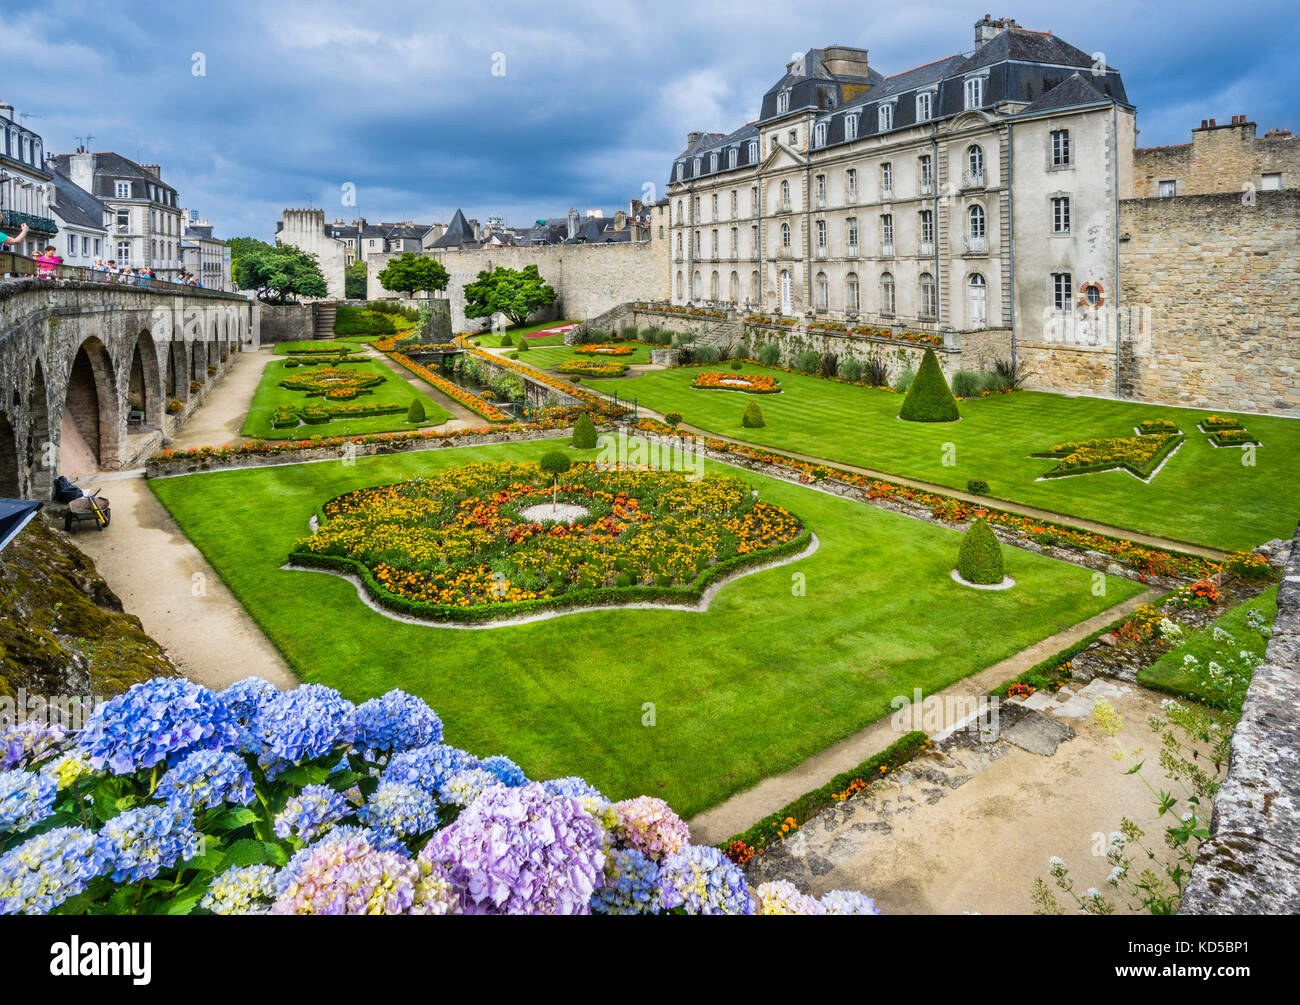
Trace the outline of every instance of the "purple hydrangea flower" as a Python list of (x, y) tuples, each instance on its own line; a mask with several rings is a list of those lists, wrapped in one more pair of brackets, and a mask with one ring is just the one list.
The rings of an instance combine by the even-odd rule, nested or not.
[(591, 898), (592, 913), (612, 915), (658, 914), (664, 909), (659, 866), (636, 849), (612, 851), (608, 854), (604, 869), (604, 884)]
[(715, 847), (693, 845), (680, 852), (668, 856), (661, 864), (661, 878), (666, 910), (682, 909), (686, 914), (754, 914), (754, 905), (743, 872)]
[(404, 837), (414, 837), (436, 829), (438, 822), (438, 801), (431, 795), (415, 785), (401, 782), (383, 781), (365, 805), (360, 808), (358, 815), (364, 824), (381, 832)]
[(379, 850), (393, 852), (407, 858), (412, 857), (410, 851), (400, 836), (394, 833), (347, 823), (340, 823), (325, 831), (314, 843), (336, 840), (342, 840), (350, 837), (359, 836), (365, 838), (371, 846)]
[(22, 722), (11, 724), (0, 731), (0, 770), (30, 766), (43, 759), (59, 752), (68, 741), (68, 734), (59, 724), (48, 724), (38, 719), (27, 719)]
[(279, 838), (286, 838), (295, 834), (308, 842), (313, 841), (329, 827), (352, 813), (353, 809), (343, 795), (325, 785), (318, 784), (305, 786), (298, 795), (289, 798), (284, 808), (275, 818), (274, 831)]
[(666, 856), (682, 851), (688, 846), (690, 836), (688, 827), (664, 800), (646, 795), (614, 803), (609, 814), (612, 835), (621, 847), (636, 848), (655, 861), (662, 862)]
[(238, 741), (238, 728), (233, 716), (212, 691), (180, 678), (158, 678), (134, 686), (96, 710), (77, 739), (79, 746), (86, 750), (96, 771), (107, 767), (113, 774), (126, 774), (163, 763), (174, 764), (193, 750), (232, 748)]
[(383, 771), (382, 780), (413, 784), (432, 794), (439, 793), (452, 776), (464, 770), (477, 767), (479, 763), (477, 758), (457, 748), (442, 744), (431, 744), (394, 755)]
[(503, 755), (495, 755), (482, 760), (481, 768), (494, 776), (502, 784), (508, 787), (517, 787), (527, 784), (528, 780), (522, 769), (509, 758)]
[(113, 881), (121, 883), (132, 883), (156, 877), (160, 872), (192, 857), (199, 851), (199, 837), (193, 827), (192, 811), (188, 807), (173, 805), (158, 806), (149, 805), (126, 811), (105, 824), (100, 834), (111, 843), (114, 860)]
[(83, 892), (90, 880), (107, 872), (112, 866), (113, 853), (109, 842), (99, 835), (80, 827), (63, 827), (43, 833), (8, 851), (0, 859), (0, 914), (46, 914), (67, 900)]
[(423, 701), (400, 690), (394, 689), (381, 697), (368, 700), (356, 709), (356, 746), (371, 756), (377, 753), (412, 750), (440, 742), (443, 734), (443, 725), (436, 713)]
[(0, 772), (0, 832), (20, 833), (29, 829), (51, 815), (57, 792), (56, 782), (42, 773), (16, 770)]
[(835, 890), (827, 893), (821, 898), (821, 904), (829, 915), (880, 915), (881, 911), (876, 906), (871, 898), (859, 892)]
[(785, 915), (818, 916), (828, 914), (827, 909), (813, 897), (803, 893), (792, 883), (782, 880), (760, 884), (755, 892), (758, 903), (758, 913), (765, 915)]
[(241, 755), (231, 751), (200, 750), (188, 755), (164, 775), (155, 793), (160, 798), (183, 806), (213, 808), (225, 802), (247, 805), (254, 799), (253, 779)]
[(603, 881), (603, 831), (575, 799), (551, 796), (539, 782), (514, 788), (492, 787), (470, 805), (453, 824), (434, 833), (419, 859), (444, 865), (452, 884), (461, 891), (461, 908), (467, 913), (590, 914), (590, 898)]
[(305, 684), (292, 691), (283, 692), (263, 706), (251, 727), (252, 739), (260, 746), (259, 758), (270, 774), (275, 774), (293, 764), (327, 755), (340, 743), (352, 743), (355, 733), (355, 708), (335, 690), (318, 684)]

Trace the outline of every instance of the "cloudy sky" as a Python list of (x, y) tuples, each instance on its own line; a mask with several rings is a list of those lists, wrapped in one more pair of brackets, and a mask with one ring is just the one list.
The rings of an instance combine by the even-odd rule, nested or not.
[(777, 79), (794, 50), (835, 43), (867, 47), (872, 65), (887, 75), (973, 47), (973, 23), (986, 12), (1050, 31), (1119, 68), (1138, 111), (1141, 146), (1183, 142), (1200, 119), (1246, 113), (1264, 130), (1279, 125), (1300, 133), (1300, 23), (1290, 2), (1259, 0), (1243, 8), (1200, 0), (1077, 4), (1022, 3), (1000, 8), (933, 0), (900, 4), (750, 0), (660, 0), (652, 5), (603, 0), (528, 2), (229, 0), (208, 4), (86, 0), (0, 1), (0, 97), (16, 106), (53, 152), (69, 152), (90, 135), (89, 147), (159, 164), (187, 206), (212, 219), (220, 235), (272, 236), (282, 208), (312, 205), (351, 219), (357, 210), (341, 204), (346, 185), (355, 186), (357, 207), (368, 219), (446, 221), (458, 205), (475, 218), (499, 215), (516, 224), (597, 205), (611, 211), (652, 184), (659, 192), (689, 129), (729, 131), (755, 116), (760, 95)]

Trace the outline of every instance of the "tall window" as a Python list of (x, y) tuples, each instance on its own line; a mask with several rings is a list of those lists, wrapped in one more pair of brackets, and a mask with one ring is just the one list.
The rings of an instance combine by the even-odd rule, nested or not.
[(740, 297), (740, 286), (738, 274), (734, 271), (730, 273), (729, 298), (732, 303), (738, 302)]
[(982, 185), (984, 181), (984, 159), (982, 147), (975, 145), (968, 148), (967, 155), (968, 160), (967, 167), (969, 184)]
[(932, 117), (933, 103), (933, 92), (920, 92), (916, 97), (916, 121), (921, 122), (927, 121)]
[(931, 192), (933, 180), (933, 168), (931, 155), (922, 155), (919, 159), (919, 169), (921, 190), (923, 194)]
[(681, 233), (677, 233), (677, 246), (676, 248), (678, 261), (683, 257), (683, 237)]
[(933, 210), (922, 210), (919, 215), (920, 217), (920, 238), (923, 249), (928, 249), (933, 245), (934, 239)]
[(1072, 310), (1072, 279), (1070, 273), (1052, 273), (1053, 293), (1053, 306), (1056, 311), (1062, 312)]
[(849, 272), (846, 278), (846, 304), (849, 311), (856, 312), (860, 310), (860, 289), (858, 276), (856, 272)]
[(977, 240), (982, 241), (986, 234), (986, 220), (984, 208), (978, 204), (969, 208), (968, 215), (969, 235), (973, 241)]
[(849, 200), (856, 200), (858, 192), (858, 174), (857, 169), (850, 168), (846, 172), (846, 188)]
[(715, 301), (720, 300), (720, 281), (719, 274), (716, 270), (711, 273), (710, 298)]
[(131, 198), (131, 183), (128, 181), (119, 181), (114, 182), (115, 194), (115, 198)]
[(750, 210), (751, 216), (757, 216), (759, 212), (759, 190), (757, 186), (753, 186), (751, 189), (751, 205)]
[(719, 201), (718, 196), (715, 192), (711, 197), (711, 219), (716, 221), (719, 217)]
[(759, 227), (756, 225), (751, 227), (751, 253), (753, 257), (757, 258), (760, 252), (759, 233)]
[(702, 217), (701, 208), (701, 200), (699, 195), (694, 196), (694, 217), (696, 221), (700, 221)]
[(738, 228), (732, 227), (730, 230), (730, 253), (733, 258), (738, 257)]
[(738, 148), (732, 148), (728, 150), (727, 163), (728, 168), (736, 168), (738, 161)]
[(757, 141), (750, 141), (748, 144), (748, 159), (749, 163), (754, 163), (758, 161), (759, 157), (759, 146)]
[(826, 255), (827, 244), (826, 240), (827, 236), (827, 229), (825, 220), (818, 220), (816, 223), (816, 237), (818, 254)]
[(827, 190), (826, 183), (826, 175), (816, 175), (816, 196), (818, 205), (825, 205)]
[(789, 211), (791, 200), (790, 198), (791, 192), (789, 181), (783, 180), (780, 184), (780, 193), (781, 209)]
[(845, 115), (845, 140), (851, 140), (856, 139), (858, 134), (858, 114)]
[(882, 196), (886, 197), (892, 193), (892, 183), (893, 179), (892, 170), (892, 163), (888, 163), (881, 164), (881, 182)]
[(884, 132), (893, 128), (894, 116), (894, 106), (890, 103), (886, 103), (879, 106), (878, 115), (879, 131)]
[(733, 219), (738, 216), (738, 190), (732, 190), (730, 197), (730, 214)]
[(1059, 234), (1070, 234), (1070, 197), (1052, 197), (1051, 202), (1052, 206), (1053, 232)]
[(881, 275), (881, 313), (886, 316), (894, 316), (896, 304), (895, 297), (895, 282), (891, 273), (886, 272)]
[(883, 214), (881, 217), (881, 226), (883, 253), (888, 255), (893, 253), (894, 231), (892, 214)]
[(709, 169), (711, 173), (718, 170), (718, 153), (711, 153), (709, 160)]
[(1052, 159), (1052, 167), (1059, 167), (1071, 164), (1071, 151), (1069, 130), (1065, 129), (1051, 131)]
[(922, 272), (920, 278), (921, 318), (934, 318), (936, 314), (936, 287), (933, 276), (927, 272)]
[(970, 77), (965, 82), (964, 92), (966, 109), (975, 109), (981, 107), (984, 102), (984, 77)]
[(783, 91), (777, 94), (776, 110), (776, 114), (780, 115), (786, 113), (789, 109), (789, 91)]
[(719, 234), (717, 229), (713, 229), (711, 232), (711, 257), (715, 259), (719, 256)]
[(679, 199), (677, 203), (677, 224), (682, 224), (685, 222), (683, 201)]
[(816, 310), (820, 311), (824, 311), (828, 310), (828, 283), (826, 274), (823, 272), (818, 272), (815, 278), (815, 286), (814, 286)]
[(759, 274), (756, 270), (751, 273), (750, 290), (750, 299), (753, 304), (759, 304), (760, 298), (760, 294), (759, 290), (760, 284)]
[(783, 223), (781, 226), (781, 244), (782, 248), (788, 251), (791, 245), (791, 232), (789, 224)]
[(116, 261), (119, 266), (131, 266), (131, 241), (119, 241), (117, 244)]
[(858, 252), (859, 237), (858, 220), (855, 216), (847, 219), (846, 232), (846, 240), (848, 248), (848, 253), (852, 256), (856, 256)]
[(701, 232), (697, 230), (694, 234), (694, 253), (697, 258), (700, 257), (702, 251)]
[(827, 137), (827, 127), (826, 123), (822, 122), (815, 125), (814, 134), (814, 146), (819, 147), (825, 146)]
[(676, 299), (683, 299), (685, 295), (683, 272), (679, 269), (676, 274), (676, 283), (675, 287), (676, 293)]

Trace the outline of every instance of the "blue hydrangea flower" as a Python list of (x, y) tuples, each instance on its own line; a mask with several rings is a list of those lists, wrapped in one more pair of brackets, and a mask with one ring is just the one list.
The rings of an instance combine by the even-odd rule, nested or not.
[(113, 774), (126, 774), (162, 763), (174, 764), (191, 751), (203, 749), (226, 749), (236, 745), (239, 735), (236, 720), (214, 692), (181, 678), (157, 678), (137, 685), (96, 709), (78, 739), (79, 746), (86, 750), (96, 771), (107, 767)]
[(508, 787), (517, 787), (527, 784), (528, 780), (522, 769), (509, 758), (503, 755), (496, 755), (484, 759), (481, 763), (481, 768), (496, 777), (499, 782)]
[(17, 770), (0, 773), (0, 832), (18, 833), (28, 830), (51, 814), (57, 791), (57, 782), (41, 773)]
[(251, 734), (252, 726), (259, 716), (263, 708), (281, 694), (280, 690), (262, 678), (251, 676), (234, 683), (218, 694), (219, 698), (235, 718), (240, 730), (240, 748), (244, 753), (260, 754), (260, 746)]
[(394, 755), (384, 770), (382, 776), (383, 780), (413, 784), (430, 793), (439, 793), (450, 777), (461, 771), (478, 766), (479, 762), (477, 758), (457, 748), (442, 744), (433, 744)]
[(881, 911), (876, 906), (871, 898), (859, 892), (851, 891), (834, 890), (827, 893), (821, 898), (821, 904), (830, 915), (880, 915)]
[(254, 799), (253, 781), (243, 757), (232, 751), (201, 750), (190, 754), (164, 775), (155, 793), (159, 798), (185, 806), (213, 808), (225, 802), (247, 805)]
[(562, 778), (549, 780), (542, 783), (547, 792), (554, 795), (580, 799), (592, 799), (602, 801), (607, 801), (605, 796), (597, 789), (580, 776), (568, 776)]
[(364, 806), (359, 810), (358, 815), (362, 822), (376, 830), (404, 837), (414, 837), (435, 829), (438, 824), (438, 802), (433, 796), (414, 784), (383, 781)]
[(443, 735), (443, 724), (436, 714), (424, 701), (395, 688), (381, 697), (368, 700), (356, 708), (356, 746), (371, 756), (377, 753), (411, 750), (440, 742)]
[(660, 867), (665, 909), (670, 910), (681, 908), (688, 914), (754, 914), (754, 906), (744, 875), (719, 849), (709, 846), (691, 845), (682, 851), (667, 856)]
[(463, 807), (468, 806), (490, 789), (503, 788), (495, 776), (481, 768), (469, 768), (452, 775), (441, 787), (438, 792), (441, 801)]
[(48, 724), (38, 719), (28, 719), (0, 729), (0, 771), (29, 766), (44, 758), (55, 754), (68, 742), (68, 734), (59, 724)]
[(310, 785), (303, 788), (299, 794), (290, 798), (283, 809), (275, 818), (274, 829), (277, 836), (286, 838), (294, 834), (309, 842), (314, 840), (330, 826), (352, 813), (352, 808), (343, 795), (325, 785)]
[(80, 827), (64, 827), (45, 832), (10, 850), (0, 857), (0, 914), (46, 914), (67, 900), (83, 892), (90, 880), (106, 873), (112, 867), (113, 853), (109, 842), (100, 835)]
[(163, 806), (149, 805), (126, 811), (105, 824), (100, 834), (111, 843), (114, 860), (113, 881), (121, 883), (133, 883), (156, 877), (160, 872), (192, 857), (199, 851), (199, 837), (193, 827), (192, 811), (187, 807), (171, 804)]
[(604, 884), (591, 898), (592, 913), (612, 915), (658, 914), (664, 909), (659, 865), (636, 849), (609, 851), (604, 865)]
[(252, 737), (259, 746), (259, 758), (270, 774), (275, 774), (293, 764), (327, 755), (339, 744), (352, 742), (355, 735), (355, 707), (333, 689), (317, 684), (305, 684), (292, 691), (282, 693), (263, 706), (251, 728)]
[(355, 824), (340, 823), (324, 832), (314, 843), (333, 840), (342, 840), (360, 837), (365, 839), (371, 847), (384, 851), (394, 852), (409, 858), (411, 853), (401, 837), (395, 833), (359, 826)]
[(219, 915), (262, 915), (267, 913), (275, 894), (274, 883), (275, 870), (269, 865), (253, 865), (230, 869), (214, 878), (200, 903), (202, 908)]

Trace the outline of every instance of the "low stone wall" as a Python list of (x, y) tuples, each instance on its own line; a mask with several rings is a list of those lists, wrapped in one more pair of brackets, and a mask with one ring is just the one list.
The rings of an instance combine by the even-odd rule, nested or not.
[(261, 343), (274, 343), (308, 341), (314, 339), (314, 322), (312, 306), (308, 304), (296, 304), (274, 305), (258, 303), (253, 307), (258, 316), (258, 327)]
[(1247, 914), (1280, 915), (1300, 913), (1300, 736), (1297, 732), (1296, 712), (1300, 707), (1300, 532), (1298, 528), (1278, 593), (1277, 615), (1263, 664), (1255, 672), (1232, 741), (1227, 775), (1214, 801), (1210, 836), (1202, 845), (1180, 906), (1180, 914)]

